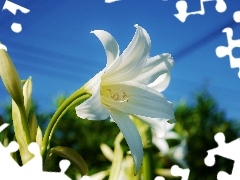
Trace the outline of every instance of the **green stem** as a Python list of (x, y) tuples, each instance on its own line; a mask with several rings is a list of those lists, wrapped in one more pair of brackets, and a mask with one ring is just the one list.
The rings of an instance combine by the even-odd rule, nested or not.
[(49, 136), (49, 142), (51, 141), (53, 133), (54, 132), (56, 127), (60, 120), (67, 111), (71, 108), (76, 106), (80, 104), (89, 98), (91, 96), (88, 94), (86, 95), (84, 95), (78, 98), (71, 103), (62, 113), (58, 118), (53, 127), (51, 132)]
[(21, 116), (22, 126), (26, 136), (26, 139), (28, 143), (29, 145), (31, 141), (29, 128), (27, 115), (26, 114), (25, 106), (23, 104), (22, 106), (18, 106)]
[(50, 121), (45, 132), (42, 143), (41, 152), (42, 156), (44, 157), (45, 154), (49, 143), (49, 138), (51, 133), (53, 133), (53, 130), (56, 123), (57, 122), (59, 121), (59, 117), (63, 115), (66, 111), (64, 110), (66, 109), (71, 105), (73, 101), (82, 96), (87, 94), (84, 89), (81, 88), (75, 92), (62, 103), (53, 116)]
[(150, 147), (151, 148), (146, 148), (144, 149), (143, 164), (142, 166), (143, 178), (145, 180), (145, 179), (148, 180), (154, 179), (154, 167), (152, 153), (152, 148)]

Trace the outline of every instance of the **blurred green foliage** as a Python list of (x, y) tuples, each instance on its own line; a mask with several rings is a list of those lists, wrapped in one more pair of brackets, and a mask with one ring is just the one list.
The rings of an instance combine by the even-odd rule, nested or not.
[(175, 131), (187, 138), (187, 146), (188, 152), (186, 158), (188, 164), (190, 169), (190, 173), (189, 180), (213, 180), (217, 179), (217, 172), (222, 171), (228, 172), (230, 175), (232, 170), (233, 165), (233, 161), (225, 159), (219, 156), (216, 156), (216, 161), (215, 166), (209, 167), (204, 164), (204, 159), (207, 155), (207, 151), (214, 148), (218, 147), (218, 145), (214, 139), (214, 135), (219, 132), (225, 133), (224, 134), (227, 142), (233, 141), (239, 137), (240, 127), (240, 122), (236, 120), (231, 120), (226, 118), (226, 114), (221, 110), (219, 109), (217, 104), (213, 97), (205, 91), (200, 93), (196, 95), (194, 104), (190, 106), (185, 103), (180, 104), (176, 109), (175, 114), (177, 122), (175, 127)]
[[(177, 122), (173, 130), (186, 139), (187, 143), (187, 150), (186, 161), (190, 169), (190, 173), (189, 180), (216, 180), (217, 174), (220, 171), (225, 171), (231, 173), (233, 165), (233, 161), (216, 156), (216, 162), (213, 167), (209, 167), (204, 164), (204, 159), (207, 154), (207, 150), (214, 148), (218, 146), (214, 139), (214, 135), (219, 132), (224, 132), (227, 142), (234, 140), (239, 137), (240, 125), (239, 121), (227, 119), (225, 113), (219, 109), (217, 104), (212, 96), (205, 91), (203, 91), (196, 95), (194, 104), (180, 103), (176, 106), (175, 113)], [(107, 169), (111, 166), (111, 162), (103, 155), (100, 149), (100, 144), (104, 143), (113, 148), (113, 143), (115, 138), (119, 132), (119, 129), (114, 122), (106, 121), (94, 121), (84, 120), (77, 117), (74, 108), (72, 108), (63, 116), (57, 127), (52, 139), (51, 147), (62, 146), (72, 148), (82, 156), (88, 165), (89, 171), (89, 175)], [(49, 112), (43, 113), (39, 113), (36, 105), (33, 104), (32, 107), (36, 112), (38, 123), (42, 129), (43, 133), (53, 113)], [(166, 169), (171, 167), (175, 163), (169, 158), (165, 157), (159, 158), (157, 149), (155, 147), (152, 151), (156, 154), (154, 157), (156, 166)], [(11, 105), (6, 105), (4, 112), (1, 116), (4, 122), (10, 123), (12, 126), (11, 113)], [(61, 158), (57, 157), (53, 157), (53, 162), (46, 167), (50, 171), (59, 171), (58, 166), (56, 166)], [(67, 173), (74, 180), (74, 175), (77, 171), (77, 170), (72, 163)], [(8, 139), (11, 141), (14, 137), (12, 128), (9, 128)], [(63, 97), (59, 97), (56, 103), (59, 107), (65, 98)], [(123, 145), (125, 148), (125, 154), (128, 150), (125, 141)], [(177, 178), (166, 178), (166, 180), (175, 179)], [(170, 146), (173, 142), (169, 142)]]

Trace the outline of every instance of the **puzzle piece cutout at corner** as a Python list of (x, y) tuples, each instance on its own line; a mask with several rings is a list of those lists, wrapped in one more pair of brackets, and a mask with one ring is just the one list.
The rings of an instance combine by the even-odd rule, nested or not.
[(180, 180), (188, 180), (189, 175), (190, 171), (189, 169), (183, 169), (176, 165), (175, 165), (171, 167), (171, 174), (174, 176), (180, 176), (183, 178)]
[[(233, 68), (239, 68), (238, 76), (240, 79), (240, 58), (235, 58), (232, 53), (233, 49), (236, 48), (240, 48), (240, 39), (233, 40), (232, 38), (233, 36), (233, 32), (232, 28), (228, 27), (222, 30), (223, 33), (227, 33), (226, 34), (228, 45), (227, 47), (223, 46), (218, 46), (215, 51), (217, 56), (220, 58), (224, 57), (228, 55), (229, 57), (230, 63), (230, 67)], [(240, 11), (236, 11), (233, 15), (233, 18), (236, 23), (240, 23)]]
[(239, 154), (240, 148), (240, 140), (239, 138), (235, 140), (228, 143), (225, 143), (225, 137), (223, 133), (217, 133), (214, 138), (218, 145), (218, 147), (207, 151), (208, 154), (204, 160), (205, 164), (208, 166), (213, 166), (215, 163), (215, 155), (219, 155), (220, 156), (234, 161), (233, 170), (232, 169), (232, 174), (229, 174), (225, 172), (221, 171), (218, 173), (217, 178), (219, 180), (239, 180), (240, 178), (240, 173), (239, 169), (240, 163), (240, 158)]
[[(2, 9), (3, 10), (7, 10), (13, 14), (16, 15), (17, 11), (18, 10), (23, 13), (26, 14), (30, 12), (30, 10), (26, 8), (12, 2), (8, 0), (6, 0)], [(11, 28), (13, 32), (18, 33), (22, 31), (22, 25), (20, 23), (14, 22), (13, 24), (12, 22)]]
[[(4, 147), (0, 141), (0, 179), (3, 180), (17, 180), (24, 179), (28, 180), (32, 179), (39, 180), (45, 179), (43, 180), (50, 180), (54, 179), (63, 180), (71, 180), (65, 173), (69, 166), (70, 166), (70, 162), (68, 160), (64, 160), (60, 161), (59, 166), (61, 171), (59, 172), (44, 172), (42, 168), (43, 168), (42, 159), (40, 152), (40, 149), (37, 143), (31, 143), (28, 147), (29, 152), (33, 154), (34, 156), (32, 159), (22, 166), (19, 166), (17, 162), (12, 158), (11, 153), (18, 151), (19, 147), (19, 146), (16, 141), (12, 141), (7, 147)], [(8, 125), (4, 124), (0, 126), (0, 132), (4, 130)]]
[[(188, 180), (189, 175), (190, 171), (189, 169), (183, 169), (176, 165), (173, 165), (171, 168), (171, 174), (174, 176), (179, 176), (183, 178), (180, 180)], [(165, 180), (165, 178), (161, 176), (157, 176), (154, 180)]]
[(222, 13), (226, 11), (227, 7), (225, 2), (223, 1), (225, 0), (200, 0), (200, 10), (198, 11), (191, 12), (187, 12), (188, 6), (187, 2), (184, 0), (180, 0), (176, 2), (176, 8), (178, 12), (179, 13), (173, 15), (182, 22), (185, 22), (187, 17), (190, 15), (196, 15), (196, 14), (200, 15), (204, 15), (205, 13), (204, 3), (212, 1), (216, 1), (215, 9), (220, 13)]
[(165, 178), (161, 176), (157, 176), (157, 178), (156, 176), (154, 180), (165, 180)]

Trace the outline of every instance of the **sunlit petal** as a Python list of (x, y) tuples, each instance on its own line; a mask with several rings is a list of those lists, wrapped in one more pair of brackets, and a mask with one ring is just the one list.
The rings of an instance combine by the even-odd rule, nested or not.
[(113, 109), (111, 109), (111, 116), (114, 120), (123, 134), (129, 147), (131, 151), (132, 156), (135, 164), (135, 172), (138, 172), (141, 166), (143, 154), (143, 148), (141, 138), (137, 129), (133, 122), (132, 122), (128, 116), (120, 111)]
[(150, 38), (146, 30), (139, 26), (136, 26), (137, 29), (133, 39), (128, 46), (120, 56), (120, 57), (115, 60), (113, 64), (111, 64), (110, 68), (109, 66), (105, 74), (103, 75), (102, 84), (120, 82), (129, 80), (135, 78), (141, 72), (145, 65), (147, 60), (148, 55), (149, 57), (150, 45)]
[(170, 124), (172, 123), (166, 123), (166, 127), (165, 127), (167, 132), (172, 132), (170, 131), (174, 128), (175, 124), (175, 123)]
[(126, 113), (145, 116), (150, 117), (157, 118), (174, 119), (174, 113), (172, 103), (168, 102), (163, 95), (155, 90), (150, 88), (146, 86), (132, 81), (121, 83), (101, 87), (101, 95), (102, 103), (108, 108), (114, 108)]
[(165, 139), (159, 138), (158, 138), (155, 136), (154, 135), (152, 140), (153, 142), (156, 146), (161, 152), (161, 153), (166, 154), (169, 150), (169, 146)]
[(118, 44), (113, 36), (109, 33), (103, 30), (93, 30), (95, 31), (91, 31), (91, 33), (94, 33), (99, 39), (104, 47), (106, 53), (107, 59), (107, 63), (106, 67), (107, 67), (111, 64), (112, 64), (115, 59), (119, 56), (119, 48)]
[(176, 133), (172, 131), (171, 131), (167, 133), (164, 138), (169, 139), (180, 139), (180, 136)]
[(154, 131), (157, 137), (159, 138), (163, 138), (165, 136), (166, 132), (166, 127), (167, 119), (153, 118), (142, 116), (137, 116), (139, 119), (150, 125), (150, 126)]
[(105, 108), (102, 104), (99, 93), (99, 89), (97, 89), (97, 91), (87, 100), (81, 104), (76, 107), (76, 112), (77, 116), (83, 119), (87, 118), (89, 120), (102, 120), (107, 119), (110, 115), (109, 110)]
[(170, 82), (171, 77), (170, 74), (170, 73), (167, 73), (160, 75), (156, 80), (148, 85), (148, 87), (152, 88), (158, 91), (159, 92), (163, 92), (168, 86)]
[(99, 90), (99, 85), (101, 81), (102, 74), (104, 73), (104, 70), (103, 70), (98, 73), (92, 78), (84, 85), (84, 88), (88, 93), (93, 94), (97, 91), (98, 88)]
[(163, 74), (168, 73), (173, 66), (173, 60), (170, 54), (165, 53), (160, 55), (159, 55), (149, 58), (148, 59), (144, 68), (140, 75), (136, 78), (133, 80), (143, 84), (149, 84), (155, 81), (159, 76)]
[(173, 159), (179, 163), (182, 167), (187, 168), (188, 166), (187, 161), (186, 163), (185, 159), (187, 152), (187, 146), (186, 139), (183, 139), (180, 144), (174, 147), (170, 148), (169, 152), (168, 153)]
[(168, 142), (165, 140), (172, 139), (180, 139), (180, 137), (176, 132), (172, 131), (172, 130), (175, 125), (176, 124), (170, 124), (165, 121), (166, 122), (165, 125), (165, 134), (163, 138), (157, 136), (156, 131), (153, 131), (153, 142), (163, 154), (169, 153), (169, 149)]

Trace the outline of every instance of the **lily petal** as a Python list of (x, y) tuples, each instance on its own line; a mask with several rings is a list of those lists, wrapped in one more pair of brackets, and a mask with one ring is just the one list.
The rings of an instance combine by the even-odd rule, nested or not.
[(174, 62), (170, 54), (166, 53), (159, 55), (149, 58), (148, 59), (144, 68), (140, 75), (135, 78), (134, 80), (142, 84), (146, 84), (147, 85), (155, 81), (159, 76), (163, 74), (168, 73), (173, 66)]
[(83, 119), (87, 118), (89, 120), (103, 120), (107, 119), (110, 115), (109, 110), (104, 107), (101, 102), (100, 96), (100, 92), (99, 87), (96, 92), (87, 100), (85, 101), (81, 104), (76, 107), (75, 108), (77, 116)]
[(139, 119), (150, 125), (150, 126), (154, 131), (155, 132), (157, 137), (160, 138), (164, 138), (164, 137), (166, 133), (166, 127), (167, 119), (153, 118), (142, 116), (137, 116)]
[(146, 30), (139, 26), (136, 26), (137, 29), (133, 38), (133, 39), (128, 46), (120, 56), (120, 57), (115, 60), (106, 70), (106, 73), (103, 75), (102, 80), (102, 85), (106, 84), (125, 81), (130, 80), (134, 78), (143, 70), (150, 52), (150, 38)]
[(137, 83), (138, 82), (130, 81), (101, 87), (101, 95), (102, 103), (108, 108), (114, 108), (126, 113), (145, 116), (155, 118), (175, 119), (174, 114), (172, 103), (168, 102), (163, 95), (155, 90), (148, 87), (148, 86)]
[(165, 139), (159, 138), (158, 138), (155, 136), (154, 135), (152, 140), (153, 142), (161, 152), (163, 154), (167, 154), (169, 150), (169, 146)]
[(149, 84), (148, 87), (152, 88), (158, 91), (159, 92), (163, 92), (168, 86), (170, 82), (171, 77), (170, 74), (171, 73), (167, 73), (160, 75), (154, 82)]
[(172, 123), (166, 123), (166, 131), (168, 132), (172, 132), (170, 131), (174, 128), (175, 124), (175, 123), (170, 124)]
[(107, 63), (106, 67), (107, 67), (114, 62), (115, 59), (118, 58), (119, 54), (119, 48), (118, 44), (113, 36), (109, 33), (103, 30), (93, 30), (95, 31), (91, 31), (91, 33), (95, 34), (99, 39), (104, 47), (106, 53), (107, 59)]
[(167, 139), (180, 139), (180, 136), (176, 133), (172, 131), (170, 132), (168, 132), (165, 137)]
[(98, 88), (99, 90), (99, 85), (101, 81), (102, 74), (104, 73), (104, 70), (103, 70), (98, 73), (92, 78), (84, 85), (84, 88), (88, 93), (93, 94), (97, 91)]
[(127, 115), (115, 109), (111, 109), (111, 116), (114, 120), (119, 128), (123, 134), (129, 147), (130, 148), (133, 159), (135, 166), (135, 172), (136, 174), (139, 170), (141, 166), (143, 154), (143, 148), (141, 138), (137, 129), (133, 122), (130, 119)]

